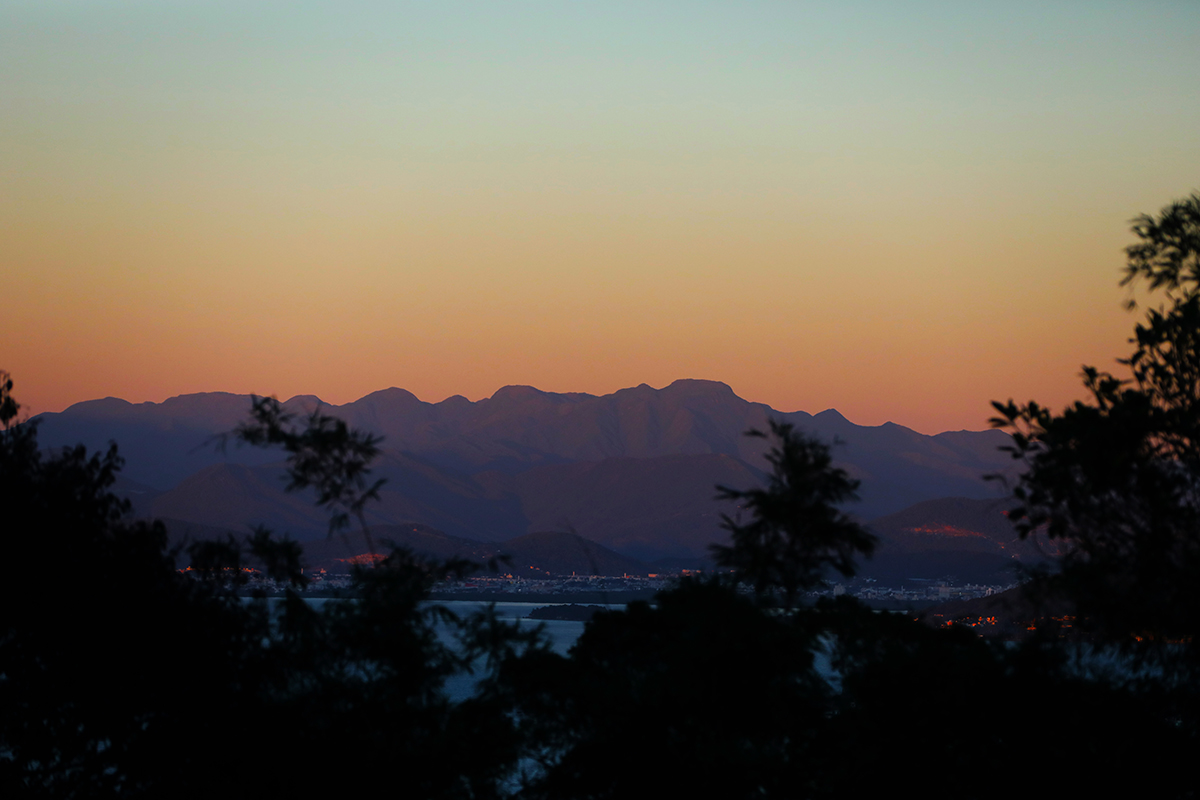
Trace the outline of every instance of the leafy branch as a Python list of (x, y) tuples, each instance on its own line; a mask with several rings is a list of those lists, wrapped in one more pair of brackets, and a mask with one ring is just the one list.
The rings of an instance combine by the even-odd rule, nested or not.
[(330, 512), (329, 536), (349, 528), (351, 516), (357, 519), (370, 547), (374, 551), (365, 516), (365, 504), (371, 500), (379, 500), (379, 490), (385, 483), (384, 478), (369, 482), (370, 464), (379, 455), (382, 438), (350, 427), (344, 421), (314, 409), (301, 424), (296, 424), (297, 415), (284, 411), (277, 398), (253, 396), (250, 419), (238, 425), (231, 434), (239, 442), (258, 447), (280, 446), (287, 454), (288, 492), (314, 488), (317, 494), (316, 505)]
[(779, 588), (790, 608), (797, 594), (823, 585), (829, 567), (848, 577), (855, 575), (855, 555), (871, 555), (876, 545), (877, 539), (837, 508), (841, 503), (857, 500), (858, 481), (850, 478), (844, 470), (833, 467), (829, 448), (816, 438), (797, 433), (791, 424), (771, 419), (769, 433), (750, 429), (747, 436), (775, 439), (766, 457), (772, 470), (766, 487), (742, 491), (718, 485), (718, 499), (732, 501), (751, 514), (751, 520), (744, 524), (722, 513), (722, 526), (731, 533), (731, 546), (716, 545), (712, 549), (719, 565), (733, 570), (738, 580), (752, 584), (759, 596)]

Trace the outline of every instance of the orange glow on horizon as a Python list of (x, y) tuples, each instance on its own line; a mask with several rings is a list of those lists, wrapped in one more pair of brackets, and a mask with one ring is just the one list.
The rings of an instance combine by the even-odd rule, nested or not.
[(578, 4), (548, 12), (508, 4), (461, 14), (441, 5), (376, 4), (351, 15), (320, 1), (280, 14), (241, 15), (225, 4), (175, 4), (149, 10), (90, 4), (16, 4), (0, 27), (0, 106), (0, 267), (5, 289), (5, 342), (0, 358), (27, 413), (61, 410), (72, 403), (113, 395), (136, 403), (201, 391), (316, 396), (337, 405), (394, 385), (434, 402), (459, 393), (475, 401), (508, 384), (596, 394), (694, 377), (726, 382), (742, 397), (783, 411), (836, 409), (856, 424), (898, 423), (925, 433), (987, 427), (992, 400), (1035, 400), (1057, 408), (1081, 397), (1080, 366), (1116, 367), (1135, 323), (1117, 286), (1131, 218), (1191, 192), (1200, 167), (1193, 85), (1200, 58), (1192, 40), (1200, 10), (1187, 5), (1086, 11), (978, 5), (950, 17), (931, 7), (877, 9), (867, 16), (784, 3), (692, 9)]

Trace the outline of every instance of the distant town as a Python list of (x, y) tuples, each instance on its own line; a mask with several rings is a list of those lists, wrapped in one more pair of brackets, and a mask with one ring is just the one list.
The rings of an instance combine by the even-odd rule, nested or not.
[[(645, 576), (593, 576), (577, 575), (531, 578), (512, 573), (441, 581), (434, 585), (431, 596), (435, 600), (521, 601), (551, 603), (594, 602), (616, 604), (650, 599), (682, 578), (705, 575), (701, 570), (681, 570), (674, 573), (658, 573)], [(956, 582), (951, 579), (913, 579), (899, 586), (884, 586), (871, 578), (831, 584), (826, 590), (810, 592), (804, 597), (811, 603), (822, 597), (852, 596), (874, 608), (893, 610), (920, 610), (945, 602), (993, 596), (1013, 588), (1019, 584), (995, 585)], [(350, 573), (336, 573), (320, 569), (306, 574), (309, 581), (302, 594), (309, 597), (351, 597), (353, 580)], [(283, 595), (287, 584), (273, 580), (257, 570), (243, 569), (243, 594), (274, 596)]]

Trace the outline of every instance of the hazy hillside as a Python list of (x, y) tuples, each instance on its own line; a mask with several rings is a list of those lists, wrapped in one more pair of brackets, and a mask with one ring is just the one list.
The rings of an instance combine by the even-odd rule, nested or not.
[(919, 503), (895, 513), (871, 521), (868, 526), (880, 539), (880, 546), (875, 557), (864, 565), (863, 574), (891, 583), (900, 582), (907, 578), (929, 579), (952, 575), (962, 581), (985, 583), (1002, 583), (1012, 581), (1022, 567), (1029, 567), (1046, 560), (1047, 556), (1056, 552), (1055, 544), (1037, 537), (1022, 542), (1005, 513), (1014, 504), (1008, 499), (974, 499), (955, 497)]
[(519, 497), (521, 511), (533, 529), (572, 530), (618, 551), (645, 560), (707, 553), (708, 545), (724, 535), (720, 528), (720, 512), (735, 514), (737, 510), (729, 504), (715, 501), (715, 485), (751, 486), (761, 482), (762, 474), (730, 455), (701, 454), (664, 456), (655, 458), (610, 458), (599, 461), (537, 467), (515, 475), (494, 472), (480, 473), (476, 480), (498, 492)]
[[(764, 427), (769, 416), (786, 420), (834, 445), (835, 461), (862, 481), (861, 501), (846, 509), (863, 520), (879, 517), (924, 501), (953, 496), (979, 499), (997, 496), (998, 486), (981, 481), (982, 474), (1011, 469), (1011, 460), (997, 449), (1008, 437), (997, 431), (945, 433), (929, 437), (898, 425), (856, 426), (835, 411), (782, 413), (738, 397), (727, 385), (711, 381), (680, 380), (658, 391), (645, 385), (602, 396), (551, 393), (513, 385), (475, 403), (459, 396), (428, 404), (399, 388), (378, 391), (344, 406), (323, 407), (352, 425), (384, 436), (384, 453), (374, 473), (386, 479), (380, 502), (370, 507), (368, 522), (378, 525), (423, 524), (465, 539), (502, 542), (535, 530), (572, 530), (608, 547), (644, 559), (702, 554), (720, 536), (718, 504), (713, 500), (717, 483), (746, 489), (762, 479), (764, 440), (744, 436), (746, 429)], [(279, 453), (217, 444), (249, 412), (250, 397), (224, 393), (180, 396), (160, 403), (132, 404), (112, 398), (76, 404), (61, 413), (39, 415), (41, 441), (48, 446), (83, 444), (97, 450), (115, 439), (127, 461), (123, 481), (139, 512), (221, 527), (263, 523), (304, 539), (323, 536), (328, 520), (304, 497), (284, 494)], [(300, 395), (284, 404), (299, 415), (319, 406), (318, 398)]]
[[(376, 551), (389, 552), (393, 546), (403, 546), (425, 557), (443, 560), (463, 558), (480, 565), (484, 574), (493, 574), (486, 568), (490, 561), (495, 563), (501, 573), (530, 578), (576, 575), (598, 575), (602, 576), (643, 575), (656, 571), (656, 567), (615, 552), (583, 537), (563, 532), (537, 532), (498, 542), (481, 542), (452, 536), (424, 524), (371, 526), (370, 533)], [(344, 572), (355, 559), (371, 552), (361, 531), (356, 530), (339, 535), (302, 542), (304, 563), (308, 569), (324, 569), (330, 572)], [(171, 544), (185, 548), (191, 541), (224, 539), (231, 534), (239, 536), (235, 529), (197, 524), (175, 519), (165, 518)], [(186, 552), (181, 552), (177, 562), (182, 566), (187, 563)]]
[[(1020, 566), (1033, 566), (1055, 550), (1045, 541), (1020, 541), (1004, 513), (1012, 501), (946, 498), (922, 503), (867, 523), (881, 541), (874, 557), (861, 563), (860, 576), (892, 585), (952, 577), (960, 581), (992, 584), (1012, 582)], [(385, 551), (393, 544), (403, 545), (421, 554), (440, 559), (460, 557), (482, 564), (504, 554), (512, 559), (506, 571), (534, 577), (565, 574), (638, 575), (660, 569), (635, 556), (640, 549), (657, 556), (653, 539), (617, 547), (566, 530), (545, 531), (484, 541), (452, 535), (428, 525), (411, 523), (371, 526), (376, 549)], [(343, 536), (328, 537), (324, 528), (303, 543), (307, 564), (341, 572), (348, 560), (370, 551), (360, 531), (352, 531)], [(163, 515), (174, 540), (220, 537), (247, 530), (235, 524), (203, 524)], [(697, 538), (687, 554), (705, 554), (708, 542)], [(602, 488), (607, 484), (601, 478), (594, 483)], [(325, 521), (314, 516), (314, 525)], [(232, 469), (230, 475), (245, 474)]]

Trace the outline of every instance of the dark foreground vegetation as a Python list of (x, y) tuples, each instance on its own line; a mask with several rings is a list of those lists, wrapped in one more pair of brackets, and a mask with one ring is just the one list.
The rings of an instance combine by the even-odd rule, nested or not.
[[(125, 504), (108, 491), (121, 462), (115, 447), (102, 454), (39, 451), (35, 425), (17, 423), (11, 380), (0, 383), (0, 508), (13, 565), (0, 582), (0, 792), (6, 797), (172, 796), (222, 797), (389, 793), (418, 798), (520, 796), (550, 798), (665, 796), (746, 797), (851, 797), (908, 789), (957, 797), (1010, 797), (1019, 792), (1193, 797), (1197, 786), (1200, 545), (1200, 194), (1135, 223), (1126, 281), (1159, 303), (1135, 329), (1131, 382), (1086, 369), (1090, 399), (1056, 415), (1037, 405), (998, 404), (997, 424), (1014, 431), (1013, 455), (1026, 463), (1013, 516), (1025, 535), (1049, 535), (1065, 546), (1056, 571), (1030, 576), (1031, 597), (1071, 609), (1071, 636), (1045, 623), (1021, 642), (988, 642), (960, 625), (940, 630), (841, 599), (809, 608), (788, 607), (834, 572), (850, 576), (875, 540), (839, 510), (857, 485), (831, 463), (827, 447), (782, 423), (771, 426), (770, 482), (759, 490), (720, 489), (741, 504), (743, 518), (726, 520), (731, 543), (715, 553), (731, 578), (683, 582), (649, 603), (594, 615), (568, 659), (552, 653), (538, 636), (484, 613), (462, 619), (424, 601), (436, 579), (467, 569), (466, 563), (423, 561), (402, 550), (356, 574), (356, 601), (329, 601), (318, 611), (291, 591), (271, 615), (266, 602), (239, 599), (236, 580), (248, 558), (294, 586), (303, 586), (298, 547), (259, 529), (243, 541), (201, 542), (190, 547), (191, 574), (178, 572), (162, 525), (131, 521)], [(264, 398), (234, 438), (285, 450), (294, 488), (312, 487), (333, 518), (331, 535), (344, 535), (379, 487), (367, 479), (377, 441), (319, 413), (298, 421)], [(450, 702), (446, 680), (471, 670), (481, 680), (470, 700)], [(830, 659), (838, 677), (830, 683), (815, 667), (817, 655)], [(438, 628), (455, 633), (453, 647), (437, 638)]]

